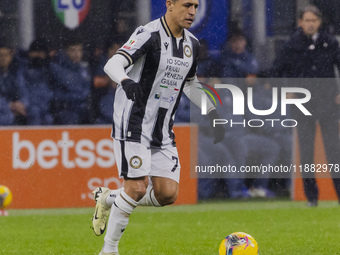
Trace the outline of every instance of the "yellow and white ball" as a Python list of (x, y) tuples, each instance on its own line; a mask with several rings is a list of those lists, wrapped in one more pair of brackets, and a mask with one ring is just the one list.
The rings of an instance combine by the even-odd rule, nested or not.
[(259, 253), (259, 247), (256, 241), (251, 235), (241, 232), (236, 232), (227, 236), (221, 243), (219, 249), (219, 255), (258, 255)]
[(0, 185), (0, 209), (4, 209), (8, 207), (12, 201), (12, 194), (9, 188), (3, 185)]

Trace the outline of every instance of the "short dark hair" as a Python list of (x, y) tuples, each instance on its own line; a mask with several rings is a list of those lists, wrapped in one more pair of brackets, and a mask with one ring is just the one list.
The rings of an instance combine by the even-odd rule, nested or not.
[(227, 40), (228, 42), (232, 41), (236, 39), (241, 39), (239, 38), (246, 40), (247, 40), (247, 38), (245, 34), (242, 30), (238, 29), (234, 29), (236, 30), (231, 31), (229, 35), (228, 36)]
[(10, 50), (13, 50), (13, 47), (12, 47), (7, 43), (4, 41), (3, 42), (0, 38), (0, 48), (6, 48)]
[(305, 13), (310, 12), (317, 16), (320, 19), (322, 19), (322, 11), (321, 13), (320, 9), (313, 5), (309, 5), (300, 10), (299, 16), (299, 20), (300, 19), (302, 20)]
[(122, 38), (124, 37), (121, 37), (117, 36), (119, 37), (110, 38), (105, 45), (105, 48), (108, 49), (112, 47), (113, 45), (117, 44), (121, 45), (125, 45), (123, 44), (127, 41)]
[(48, 53), (48, 49), (46, 41), (43, 39), (37, 39), (33, 41), (30, 46), (29, 49), (30, 52), (35, 51), (43, 51), (47, 53)]
[(63, 48), (66, 49), (67, 49), (73, 46), (78, 45), (83, 45), (83, 43), (78, 37), (74, 36), (71, 36), (67, 38), (64, 42)]

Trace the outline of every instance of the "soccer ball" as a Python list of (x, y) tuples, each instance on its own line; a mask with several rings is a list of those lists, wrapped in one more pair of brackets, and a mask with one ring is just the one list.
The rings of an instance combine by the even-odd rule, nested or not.
[(259, 249), (258, 245), (256, 241), (251, 235), (241, 232), (236, 232), (229, 235), (224, 239), (223, 240), (219, 248), (219, 255), (258, 255), (259, 253)]
[(0, 209), (4, 209), (9, 206), (12, 200), (12, 194), (8, 187), (4, 186), (5, 185), (0, 185)]

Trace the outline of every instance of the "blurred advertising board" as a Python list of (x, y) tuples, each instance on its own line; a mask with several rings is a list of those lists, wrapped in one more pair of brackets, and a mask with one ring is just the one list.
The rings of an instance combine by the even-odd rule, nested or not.
[[(0, 138), (2, 143), (0, 156), (1, 160), (0, 184), (8, 186), (13, 194), (13, 201), (10, 208), (43, 208), (90, 207), (94, 205), (93, 197), (91, 192), (98, 186), (104, 186), (113, 189), (122, 187), (123, 180), (119, 179), (113, 151), (113, 144), (110, 136), (111, 126), (63, 126), (51, 127), (23, 128), (0, 129)], [(197, 200), (197, 180), (190, 177), (190, 160), (184, 160), (190, 158), (190, 145), (187, 138), (194, 129), (187, 126), (174, 127), (181, 164), (181, 178), (180, 193), (176, 204), (194, 204)]]

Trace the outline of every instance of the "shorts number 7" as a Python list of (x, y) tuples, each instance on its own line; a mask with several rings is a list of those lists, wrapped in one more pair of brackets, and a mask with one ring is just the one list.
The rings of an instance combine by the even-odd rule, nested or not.
[(178, 158), (174, 156), (172, 156), (172, 160), (174, 160), (176, 162), (172, 170), (170, 171), (173, 172), (177, 169), (178, 165)]

